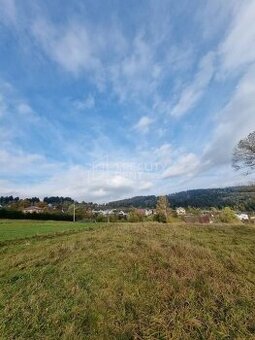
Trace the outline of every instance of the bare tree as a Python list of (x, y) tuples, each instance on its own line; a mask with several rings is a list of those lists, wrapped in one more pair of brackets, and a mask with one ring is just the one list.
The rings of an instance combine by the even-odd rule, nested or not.
[(251, 133), (247, 136), (247, 137), (239, 141), (237, 145), (234, 150), (232, 162), (233, 168), (237, 170), (244, 170), (244, 171), (247, 175), (255, 170), (255, 131)]

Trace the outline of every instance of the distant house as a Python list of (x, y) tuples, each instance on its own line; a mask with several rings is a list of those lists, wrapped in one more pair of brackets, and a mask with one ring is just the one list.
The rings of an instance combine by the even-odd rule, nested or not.
[(123, 217), (127, 217), (128, 215), (128, 214), (121, 210), (121, 211), (118, 212), (118, 216)]
[(182, 216), (186, 214), (186, 210), (184, 208), (180, 207), (176, 208), (177, 217), (178, 216)]
[(236, 214), (236, 217), (241, 221), (249, 221), (249, 217), (248, 214), (244, 213), (240, 213), (242, 214)]
[(92, 214), (95, 215), (101, 215), (105, 216), (112, 215), (116, 214), (116, 210), (112, 210), (109, 209), (105, 210), (92, 210)]
[(102, 210), (92, 210), (92, 214), (97, 215), (105, 215), (104, 211)]
[(144, 213), (146, 217), (147, 216), (151, 216), (153, 214), (153, 210), (151, 209), (145, 209)]
[(40, 213), (44, 212), (44, 209), (39, 207), (33, 206), (32, 206), (25, 208), (24, 210), (23, 208), (23, 213)]

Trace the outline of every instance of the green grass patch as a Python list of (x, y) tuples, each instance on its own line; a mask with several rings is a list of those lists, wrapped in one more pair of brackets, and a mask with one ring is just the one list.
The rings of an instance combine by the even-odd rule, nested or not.
[(0, 242), (5, 241), (27, 238), (40, 235), (52, 234), (57, 233), (87, 229), (95, 226), (95, 223), (88, 223), (59, 221), (47, 221), (25, 220), (0, 220)]
[(100, 228), (81, 231), (68, 235), (62, 234), (53, 238), (35, 239), (31, 242), (10, 243), (0, 248), (0, 338), (7, 339), (251, 339), (255, 338), (255, 228), (244, 225), (240, 226), (196, 226), (159, 224), (155, 223), (121, 224), (116, 223)]

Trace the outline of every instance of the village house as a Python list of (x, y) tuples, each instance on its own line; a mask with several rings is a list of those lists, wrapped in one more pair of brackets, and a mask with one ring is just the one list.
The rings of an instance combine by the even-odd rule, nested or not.
[(186, 210), (184, 208), (180, 207), (176, 208), (177, 217), (178, 216), (184, 216), (186, 214)]
[(147, 217), (152, 215), (153, 214), (153, 210), (151, 209), (145, 209), (145, 213), (144, 211), (145, 216), (147, 216)]
[(239, 213), (241, 214), (236, 214), (236, 217), (241, 221), (243, 221), (246, 222), (244, 221), (248, 222), (249, 221), (249, 217), (248, 214), (244, 213)]
[(95, 215), (101, 215), (105, 216), (114, 215), (123, 216), (127, 216), (127, 215), (124, 211), (120, 210), (122, 211), (118, 211), (115, 209), (107, 209), (105, 210), (92, 210), (92, 213)]
[(128, 214), (121, 210), (121, 211), (118, 212), (118, 216), (123, 217), (127, 217), (128, 215)]
[(33, 206), (31, 206), (23, 209), (23, 213), (43, 213), (44, 211), (44, 209), (39, 207)]

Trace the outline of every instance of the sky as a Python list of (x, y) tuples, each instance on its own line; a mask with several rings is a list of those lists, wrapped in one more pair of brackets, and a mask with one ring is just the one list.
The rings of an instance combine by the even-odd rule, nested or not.
[(0, 0), (0, 195), (12, 195), (22, 197), (69, 196), (80, 201), (106, 202), (138, 195), (163, 194), (198, 188), (221, 187), (249, 183), (254, 179), (232, 170), (231, 157), (236, 143), (255, 129), (255, 0), (158, 0), (125, 1), (117, 0), (75, 0), (71, 1), (53, 0)]

